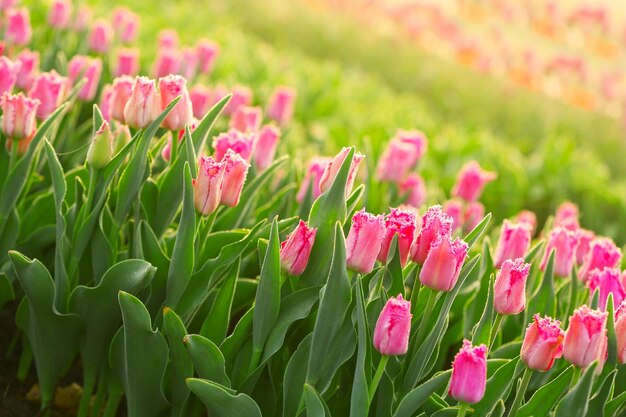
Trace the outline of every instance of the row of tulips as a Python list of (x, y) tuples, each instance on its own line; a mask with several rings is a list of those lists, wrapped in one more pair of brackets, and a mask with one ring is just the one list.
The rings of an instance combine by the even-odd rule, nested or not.
[[(72, 364), (80, 364), (82, 393), (75, 414), (115, 416), (123, 402), (128, 416), (199, 416), (324, 415), (379, 416), (446, 415), (573, 416), (618, 415), (626, 399), (620, 379), (626, 350), (626, 313), (620, 251), (612, 241), (579, 227), (577, 207), (565, 203), (532, 244), (537, 225), (533, 213), (523, 212), (503, 224), (495, 251), (491, 249), (490, 218), (478, 199), (497, 176), (471, 161), (461, 169), (448, 201), (424, 210), (425, 188), (416, 168), (426, 156), (427, 138), (419, 131), (398, 131), (371, 172), (361, 169), (365, 156), (348, 146), (333, 157), (314, 157), (305, 173), (281, 154), (288, 137), (296, 97), (292, 88), (277, 87), (264, 111), (253, 105), (250, 90), (241, 86), (229, 94), (198, 98), (181, 73), (161, 74), (159, 80), (124, 74), (110, 80), (110, 72), (89, 68), (99, 57), (73, 56), (49, 114), (39, 118), (36, 107), (49, 98), (13, 83), (4, 91), (0, 156), (0, 231), (0, 305), (14, 313), (17, 327), (8, 353), (19, 357), (18, 378), (25, 378), (34, 363), (44, 414), (55, 405), (55, 388)], [(71, 10), (66, 2), (55, 1), (48, 16), (51, 29), (71, 32)], [(361, 202), (366, 193), (379, 196), (390, 209), (383, 216)], [(165, 31), (159, 48), (177, 48), (175, 34)], [(4, 60), (12, 63), (23, 52), (13, 40)], [(57, 74), (34, 67), (35, 80)], [(120, 42), (132, 44), (133, 21)], [(137, 20), (129, 11), (119, 22)], [(72, 73), (72, 61), (83, 63)], [(371, 176), (380, 183), (365, 186)]]

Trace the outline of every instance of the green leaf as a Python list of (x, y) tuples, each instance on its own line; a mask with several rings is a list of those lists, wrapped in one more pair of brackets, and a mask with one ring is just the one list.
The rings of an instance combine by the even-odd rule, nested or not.
[(407, 395), (402, 398), (396, 411), (393, 416), (396, 417), (410, 417), (415, 415), (420, 407), (428, 398), (432, 394), (440, 389), (447, 384), (451, 376), (451, 370), (449, 370), (439, 374), (410, 391)]
[(210, 340), (200, 335), (188, 335), (183, 338), (184, 346), (198, 374), (201, 378), (211, 380), (226, 386), (230, 386), (230, 382), (225, 369), (225, 360), (223, 355), (219, 348)]
[(586, 415), (588, 407), (588, 401), (593, 383), (594, 372), (597, 366), (597, 362), (593, 362), (584, 372), (583, 375), (577, 383), (562, 400), (558, 403), (555, 414), (555, 417), (583, 417)]
[(4, 273), (0, 273), (0, 310), (4, 304), (15, 299), (15, 295), (12, 284), (9, 280), (8, 276)]
[(487, 416), (496, 406), (500, 399), (506, 401), (513, 385), (520, 373), (524, 368), (523, 364), (517, 359), (512, 359), (505, 365), (501, 367), (488, 379), (484, 397), (481, 401), (473, 405), (474, 415), (479, 416)]
[(531, 297), (528, 304), (525, 315), (525, 323), (531, 322), (531, 317), (536, 313), (541, 312), (551, 317), (556, 317), (556, 305), (555, 291), (553, 283), (554, 273), (554, 261), (555, 253), (553, 249), (550, 255), (543, 276), (541, 284)]
[(210, 416), (223, 417), (262, 417), (261, 411), (255, 401), (244, 393), (235, 394), (232, 390), (214, 382), (195, 378), (191, 378), (186, 381), (189, 389), (200, 398), (205, 405)]
[(398, 238), (397, 234), (394, 234), (388, 255), (388, 259), (385, 266), (385, 277), (384, 275), (385, 282), (390, 282), (389, 293), (395, 296), (398, 294), (404, 294), (404, 280), (402, 267), (400, 257), (400, 251), (398, 243)]
[(254, 307), (250, 307), (237, 323), (231, 335), (226, 338), (220, 346), (220, 348), (225, 358), (227, 364), (231, 364), (235, 362), (236, 357), (242, 346), (249, 338), (252, 331)]
[(537, 254), (542, 250), (544, 245), (545, 245), (545, 241), (541, 240), (541, 241), (537, 242), (529, 251), (525, 258), (525, 262), (528, 263), (532, 263), (532, 262)]
[(277, 217), (272, 222), (269, 241), (269, 246), (263, 262), (255, 299), (255, 304), (253, 324), (253, 361), (251, 365), (256, 366), (259, 359), (268, 336), (271, 331), (278, 316), (280, 308), (281, 284), (280, 243), (277, 222)]
[(613, 293), (609, 293), (606, 303), (607, 319), (607, 335), (608, 339), (607, 352), (608, 356), (605, 364), (603, 370), (610, 370), (614, 369), (617, 364), (617, 339), (615, 327), (614, 310), (614, 302)]
[(311, 349), (312, 334), (308, 334), (302, 341), (289, 360), (284, 374), (283, 389), (283, 417), (297, 417), (301, 400), (302, 399), (306, 377), (307, 363), (310, 355)]
[(466, 235), (463, 240), (468, 244), (468, 252), (473, 246), (479, 239), (485, 231), (491, 219), (492, 215), (491, 213), (488, 213), (475, 228)]
[(194, 241), (196, 225), (195, 220), (195, 213), (193, 195), (192, 181), (189, 164), (185, 163), (183, 186), (183, 207), (169, 269), (166, 294), (166, 305), (175, 309), (184, 293), (193, 272), (194, 264)]
[(305, 383), (304, 388), (304, 395), (306, 407), (307, 417), (323, 417), (328, 416), (330, 417), (330, 413), (325, 403), (318, 393), (315, 388), (310, 385)]
[(615, 397), (610, 401), (605, 404), (603, 417), (614, 417), (616, 414), (623, 406), (626, 402), (626, 392), (622, 392), (622, 393)]
[(42, 401), (42, 409), (50, 405), (54, 397), (55, 385), (57, 381), (64, 373), (76, 354), (80, 345), (80, 332), (81, 326), (79, 318), (73, 314), (59, 314), (54, 307), (55, 290), (53, 281), (48, 271), (39, 260), (31, 260), (18, 252), (10, 251), (9, 256), (13, 264), (17, 278), (24, 292), (25, 296), (19, 306), (16, 316), (16, 324), (26, 335), (30, 343), (35, 360)]
[(189, 396), (189, 390), (184, 380), (193, 376), (193, 364), (185, 348), (183, 341), (186, 336), (187, 331), (182, 321), (173, 310), (166, 307), (163, 311), (163, 324), (164, 334), (169, 346), (170, 356), (170, 361), (166, 375), (167, 385), (170, 390), (168, 398), (172, 408), (170, 414), (173, 417), (179, 417)]
[(356, 293), (356, 305), (358, 344), (358, 350), (355, 370), (351, 394), (350, 411), (350, 416), (356, 417), (361, 416), (367, 416), (369, 408), (369, 392), (368, 388), (371, 377), (371, 356), (369, 353), (370, 339), (365, 312), (364, 298), (361, 280), (357, 278), (355, 281)]
[(615, 387), (615, 379), (617, 374), (617, 370), (613, 370), (604, 378), (601, 385), (598, 389), (595, 395), (594, 394), (588, 403), (588, 409), (586, 417), (594, 417), (603, 415), (605, 406), (612, 397)]
[(519, 408), (516, 417), (522, 417), (541, 416), (548, 415), (570, 384), (574, 368), (573, 365), (567, 368), (560, 374), (549, 382), (538, 389), (526, 403)]
[(164, 375), (168, 358), (168, 347), (164, 337), (159, 332), (152, 329), (150, 315), (140, 300), (128, 293), (120, 291), (118, 297), (123, 319), (123, 326), (117, 337), (121, 348), (120, 356), (115, 355), (116, 350), (112, 348), (111, 361), (124, 387), (128, 413), (129, 417), (161, 416), (167, 408), (167, 403), (162, 394), (161, 387), (161, 382)]
[(203, 149), (205, 141), (213, 126), (215, 121), (230, 100), (233, 95), (228, 94), (212, 107), (203, 118), (192, 133), (192, 137), (195, 153), (201, 153)]
[(494, 312), (494, 278), (492, 273), (489, 281), (489, 285), (487, 289), (487, 300), (481, 318), (474, 331), (472, 339), (472, 345), (476, 346), (482, 344), (489, 345), (491, 339), (492, 327)]
[(136, 254), (136, 257), (143, 258), (156, 267), (156, 273), (150, 285), (150, 294), (146, 306), (151, 315), (156, 316), (162, 307), (165, 297), (168, 273), (170, 262), (160, 246), (157, 238), (147, 222), (141, 221), (137, 227), (140, 238), (136, 239), (135, 249), (140, 249), (140, 253)]
[(225, 339), (230, 321), (232, 305), (239, 272), (240, 262), (238, 258), (237, 261), (231, 266), (226, 275), (215, 298), (215, 302), (206, 318), (201, 330), (200, 334), (217, 344), (221, 344)]

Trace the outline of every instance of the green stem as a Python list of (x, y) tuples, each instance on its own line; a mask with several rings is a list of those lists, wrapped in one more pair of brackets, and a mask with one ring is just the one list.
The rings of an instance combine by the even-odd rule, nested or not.
[(109, 395), (103, 414), (103, 417), (115, 417), (117, 414), (117, 412), (121, 398), (121, 394), (116, 394), (114, 395)]
[(425, 287), (428, 294), (427, 304), (422, 316), (417, 336), (416, 340), (419, 344), (423, 341), (429, 322), (430, 318), (435, 302), (437, 293), (433, 290)]
[(77, 417), (84, 417), (88, 416), (89, 409), (89, 405), (95, 385), (95, 378), (85, 378), (85, 380), (77, 414)]
[(577, 383), (581, 375), (582, 369), (578, 367), (575, 366), (573, 372), (572, 378), (570, 386), (570, 389), (574, 387)]
[(174, 131), (171, 131), (172, 138), (171, 142), (170, 157), (170, 162), (169, 160), (170, 165), (173, 165), (176, 159), (178, 151), (178, 132)]
[(108, 375), (107, 372), (102, 372), (101, 370), (98, 382), (98, 386), (91, 413), (92, 416), (100, 416), (100, 411), (104, 402), (105, 397), (107, 390)]
[(414, 281), (412, 289), (410, 298), (412, 314), (415, 316), (416, 314), (416, 308), (417, 308), (419, 292), (421, 287), (421, 282), (419, 279), (420, 268), (421, 267), (417, 266), (414, 272), (415, 274)]
[(461, 405), (460, 406), (458, 412), (457, 417), (464, 417), (466, 414), (468, 408), (468, 404), (463, 402), (459, 404)]
[(498, 335), (503, 322), (505, 316), (501, 314), (497, 314), (496, 317), (495, 321), (493, 325), (489, 344), (489, 349), (490, 351)]
[(369, 403), (371, 404), (379, 383), (385, 370), (386, 365), (389, 359), (389, 356), (383, 355), (379, 363), (375, 374), (372, 380), (371, 384), (369, 388)]
[(530, 368), (526, 367), (522, 378), (518, 388), (512, 405), (509, 413), (507, 417), (515, 417), (527, 389), (528, 385), (534, 371)]

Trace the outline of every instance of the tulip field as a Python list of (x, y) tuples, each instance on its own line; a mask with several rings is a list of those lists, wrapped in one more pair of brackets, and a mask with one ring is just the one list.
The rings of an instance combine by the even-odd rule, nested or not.
[[(455, 33), (444, 41), (468, 46), (472, 25), (447, 32), (449, 15), (424, 29), (408, 17), (434, 13), (420, 2), (394, 8), (381, 1), (342, 0), (162, 2), (96, 2), (0, 0), (0, 417), (163, 417), (378, 417), (445, 416), (524, 417), (626, 417), (626, 281), (621, 248), (626, 240), (626, 132), (619, 107), (626, 103), (617, 76), (609, 80), (611, 95), (591, 81), (570, 85), (569, 59), (560, 59), (544, 89), (488, 71), (462, 53), (451, 63), (446, 46), (422, 45), (435, 32)], [(498, 13), (519, 24), (515, 1), (489, 1)], [(466, 14), (493, 17), (481, 1), (458, 1)], [(566, 91), (583, 88), (598, 99), (584, 107)], [(582, 8), (571, 15), (602, 22), (610, 16)], [(479, 50), (489, 62), (503, 63), (502, 48)], [(608, 30), (612, 54), (623, 54), (615, 33)], [(555, 40), (570, 39), (554, 19)], [(379, 31), (376, 27), (402, 22), (396, 29)], [(597, 68), (596, 56), (580, 65)], [(551, 95), (551, 81), (564, 88)]]

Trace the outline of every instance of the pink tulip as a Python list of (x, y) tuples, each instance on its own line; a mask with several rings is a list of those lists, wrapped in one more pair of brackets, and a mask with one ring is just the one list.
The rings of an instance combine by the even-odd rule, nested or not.
[(246, 179), (249, 166), (248, 162), (231, 149), (229, 149), (223, 159), (225, 166), (222, 191), (220, 202), (220, 204), (226, 205), (232, 207), (236, 206), (239, 202), (240, 196)]
[(399, 193), (406, 196), (406, 204), (416, 207), (420, 207), (426, 200), (426, 186), (422, 177), (419, 174), (413, 173), (408, 175), (405, 179), (398, 184)]
[(614, 306), (619, 306), (626, 297), (626, 292), (621, 282), (621, 271), (617, 268), (612, 268), (606, 267), (601, 270), (599, 269), (595, 269), (590, 272), (586, 283), (589, 289), (591, 299), (595, 291), (599, 289), (599, 307), (601, 311), (606, 311), (607, 300), (610, 293), (613, 293)]
[(181, 58), (180, 54), (177, 50), (170, 48), (161, 48), (158, 52), (156, 60), (154, 66), (154, 74), (156, 78), (160, 78), (165, 77), (169, 75), (175, 75), (180, 73), (181, 62)]
[(130, 98), (127, 103), (124, 110), (124, 118), (126, 122), (130, 127), (139, 128), (144, 128), (154, 121), (161, 111), (161, 107), (160, 98), (157, 91), (155, 81), (146, 77), (136, 77), (131, 94)]
[(453, 241), (447, 234), (440, 234), (432, 244), (420, 272), (419, 278), (422, 285), (438, 291), (450, 291), (455, 285), (459, 277), (462, 265), (467, 256), (468, 244), (458, 238)]
[(31, 87), (35, 77), (36, 77), (39, 70), (39, 53), (28, 50), (23, 50), (17, 57), (17, 61), (21, 64), (19, 72), (17, 74), (16, 86), (21, 89), (27, 91)]
[(213, 141), (214, 156), (217, 161), (221, 161), (224, 157), (229, 149), (231, 149), (240, 155), (247, 161), (250, 161), (253, 151), (253, 144), (254, 136), (247, 135), (231, 128), (230, 130), (215, 137)]
[(254, 145), (255, 150), (253, 158), (257, 170), (262, 171), (268, 168), (274, 159), (281, 132), (278, 127), (271, 125), (264, 125), (261, 129), (256, 137), (256, 141)]
[(118, 7), (113, 12), (112, 22), (118, 37), (122, 43), (128, 44), (133, 43), (137, 36), (139, 25), (139, 16), (127, 9), (122, 7)]
[(294, 276), (298, 276), (302, 274), (306, 268), (317, 231), (317, 228), (309, 228), (304, 221), (300, 220), (299, 224), (293, 232), (287, 237), (286, 241), (281, 243), (280, 256), (281, 264), (287, 273)]
[(86, 30), (91, 20), (91, 11), (88, 6), (84, 5), (79, 5), (72, 26), (72, 28), (78, 32), (82, 32)]
[(18, 139), (31, 138), (34, 134), (37, 126), (35, 117), (37, 108), (39, 105), (39, 100), (26, 97), (21, 93), (15, 95), (11, 95), (5, 92), (0, 99), (0, 106), (3, 114), (1, 124), (3, 134), (9, 138)]
[(159, 86), (161, 102), (161, 108), (164, 110), (176, 97), (181, 96), (179, 101), (165, 118), (162, 125), (166, 129), (176, 131), (183, 129), (186, 125), (191, 123), (193, 116), (192, 105), (186, 85), (186, 80), (182, 76), (176, 75), (170, 75), (159, 79)]
[(0, 0), (0, 12), (2, 12), (6, 10), (14, 7), (18, 4), (18, 0)]
[(578, 240), (575, 233), (563, 227), (556, 227), (549, 232), (545, 253), (540, 267), (542, 271), (545, 270), (550, 254), (553, 250), (555, 251), (554, 262), (554, 274), (561, 277), (569, 277), (573, 268)]
[(181, 54), (180, 74), (190, 81), (194, 79), (197, 73), (198, 67), (198, 58), (195, 48), (184, 47)]
[(453, 198), (444, 203), (443, 209), (442, 209), (445, 214), (452, 218), (451, 231), (452, 232), (462, 227), (464, 222), (465, 213), (464, 212), (464, 204), (462, 200), (455, 198)]
[(584, 260), (579, 272), (578, 276), (581, 281), (586, 282), (589, 273), (595, 269), (600, 269), (617, 267), (621, 261), (621, 251), (610, 238), (597, 238), (592, 241), (590, 250)]
[(414, 239), (417, 227), (416, 220), (416, 213), (412, 211), (392, 208), (390, 212), (385, 219), (385, 235), (377, 259), (384, 264), (387, 260), (388, 254), (394, 235), (397, 235), (397, 240), (399, 249), (401, 266), (404, 266), (408, 259), (411, 245)]
[(100, 111), (104, 120), (110, 123), (112, 120), (112, 115), (111, 113), (113, 89), (111, 84), (107, 84), (103, 86), (101, 94), (99, 106)]
[(18, 61), (13, 61), (5, 56), (0, 56), (0, 95), (7, 93), (11, 93), (17, 81), (18, 74), (21, 68), (21, 63)]
[(464, 212), (463, 229), (465, 233), (468, 233), (474, 229), (481, 222), (485, 215), (485, 208), (483, 204), (477, 201), (468, 202)]
[(201, 85), (194, 85), (190, 90), (190, 99), (192, 103), (192, 107), (194, 116), (199, 119), (202, 119), (210, 109), (213, 99), (212, 95), (212, 91), (208, 88)]
[(556, 215), (554, 221), (554, 227), (563, 227), (569, 230), (574, 231), (580, 228), (578, 217), (579, 219), (579, 211), (578, 207), (574, 204), (570, 202), (563, 202), (557, 209)]
[(363, 274), (366, 274), (372, 271), (378, 254), (380, 250), (385, 233), (384, 215), (375, 216), (362, 210), (354, 213), (350, 230), (346, 241), (347, 261), (348, 268)]
[(174, 30), (170, 29), (166, 29), (160, 31), (158, 35), (158, 43), (160, 48), (171, 48), (173, 49), (178, 48), (179, 42), (179, 38), (178, 33)]
[(312, 187), (312, 197), (314, 201), (320, 196), (322, 192), (319, 185), (322, 176), (327, 166), (330, 162), (332, 158), (324, 157), (315, 157), (310, 162), (306, 174), (296, 197), (296, 200), (300, 203), (303, 201), (308, 191), (309, 187)]
[(494, 306), (496, 313), (504, 315), (514, 315), (524, 311), (526, 298), (525, 299), (526, 282), (530, 268), (530, 264), (524, 262), (524, 258), (518, 258), (514, 260), (505, 260), (497, 274), (494, 286)]
[(533, 316), (533, 321), (526, 330), (521, 349), (521, 359), (529, 368), (537, 371), (544, 372), (550, 369), (556, 359), (561, 357), (563, 353), (563, 341), (566, 333), (560, 328), (560, 321), (551, 318), (545, 315), (542, 319), (538, 313)]
[(436, 205), (429, 208), (422, 218), (421, 226), (421, 230), (414, 243), (411, 249), (411, 259), (420, 265), (424, 263), (433, 243), (441, 236), (450, 237), (453, 219), (442, 211), (442, 206)]
[(67, 29), (70, 24), (72, 12), (72, 3), (68, 0), (54, 0), (48, 14), (48, 22), (50, 26), (56, 29)]
[(536, 230), (537, 224), (537, 218), (534, 212), (527, 210), (522, 210), (517, 214), (516, 218), (516, 222), (521, 223), (526, 223), (530, 225), (531, 227), (531, 236), (533, 235), (535, 230)]
[(563, 357), (571, 363), (580, 368), (585, 368), (590, 365), (593, 361), (603, 359), (601, 357), (604, 353), (604, 347), (606, 335), (606, 325), (607, 313), (591, 309), (584, 305), (576, 309), (570, 318), (570, 322), (565, 336), (564, 343)]
[(81, 79), (86, 79), (86, 82), (78, 94), (78, 99), (85, 101), (92, 101), (96, 95), (102, 70), (102, 61), (98, 58), (93, 58), (77, 55), (70, 60), (68, 67), (68, 77), (72, 85), (76, 85)]
[(269, 100), (267, 111), (266, 113), (268, 118), (273, 120), (281, 126), (285, 126), (290, 122), (293, 115), (296, 93), (295, 89), (285, 86), (278, 86), (273, 92)]
[(377, 178), (382, 181), (400, 182), (408, 175), (410, 170), (414, 168), (426, 151), (427, 145), (427, 140), (424, 134), (418, 131), (406, 131), (400, 130), (390, 142), (380, 158), (377, 167)]
[(480, 197), (486, 184), (496, 179), (497, 175), (496, 173), (483, 170), (476, 161), (471, 161), (464, 165), (458, 175), (456, 184), (453, 188), (452, 193), (453, 196), (459, 197), (467, 201), (475, 201)]
[[(333, 159), (326, 167), (320, 181), (320, 189), (323, 193), (330, 188), (334, 181), (345, 159), (350, 151), (350, 147), (344, 147)], [(351, 163), (347, 180), (344, 194), (346, 198), (351, 194), (355, 178), (360, 164), (364, 158), (362, 154), (355, 152)]]
[(486, 387), (486, 381), (487, 367), (486, 363), (487, 347), (483, 344), (474, 348), (470, 341), (466, 339), (463, 342), (463, 346), (455, 357), (452, 367), (452, 373), (448, 390), (448, 395), (458, 401), (471, 404), (479, 402), (483, 398)]
[(591, 249), (591, 243), (596, 237), (594, 232), (589, 230), (583, 229), (578, 229), (576, 232), (578, 240), (578, 244), (576, 250), (576, 264), (580, 266), (583, 264), (585, 258)]
[(615, 331), (617, 339), (617, 358), (618, 362), (622, 364), (626, 363), (626, 300), (619, 305), (616, 311), (615, 316)]
[(531, 236), (531, 227), (527, 222), (519, 223), (513, 223), (508, 220), (504, 220), (497, 246), (494, 265), (498, 269), (506, 259), (512, 259), (524, 257), (530, 248)]
[(32, 37), (32, 29), (30, 21), (30, 16), (28, 10), (24, 8), (20, 8), (18, 9), (10, 9), (5, 12), (5, 36), (4, 40), (9, 44), (21, 46), (27, 45), (30, 41)]
[[(252, 92), (249, 87), (239, 86), (233, 87), (231, 92), (232, 96), (229, 102), (225, 107), (223, 111), (225, 115), (230, 115), (236, 111), (240, 106), (249, 106), (252, 102)], [(219, 100), (216, 96), (215, 100)]]
[(139, 58), (139, 50), (135, 48), (123, 48), (118, 51), (117, 56), (117, 62), (115, 70), (115, 76), (119, 77), (123, 75), (134, 76), (138, 74), (140, 69)]
[(104, 54), (109, 51), (114, 35), (113, 27), (104, 19), (97, 19), (94, 23), (88, 41), (89, 47), (91, 51), (100, 54)]
[(196, 53), (198, 58), (199, 70), (203, 74), (207, 74), (211, 72), (213, 68), (215, 61), (219, 55), (220, 51), (219, 45), (212, 41), (205, 39), (201, 39), (198, 43), (196, 47)]
[(373, 346), (382, 354), (388, 356), (397, 356), (407, 354), (411, 325), (412, 314), (411, 313), (411, 304), (409, 300), (404, 300), (401, 294), (396, 297), (392, 297), (388, 299), (377, 320), (373, 336)]
[(134, 79), (128, 76), (123, 76), (113, 79), (110, 107), (111, 117), (121, 123), (125, 123), (124, 111), (125, 107), (131, 96), (134, 83)]
[(194, 201), (196, 209), (199, 213), (206, 216), (214, 212), (217, 208), (220, 202), (222, 191), (225, 166), (225, 162), (217, 162), (211, 157), (207, 157), (201, 156), (199, 162), (197, 178), (193, 180), (194, 196)]
[(28, 94), (30, 98), (38, 99), (40, 102), (36, 115), (39, 120), (44, 120), (64, 101), (68, 81), (66, 77), (61, 76), (53, 70), (46, 73), (42, 73), (37, 76)]
[(255, 132), (259, 130), (262, 120), (262, 113), (259, 107), (240, 106), (236, 111), (232, 113), (230, 123), (230, 128), (243, 132)]

